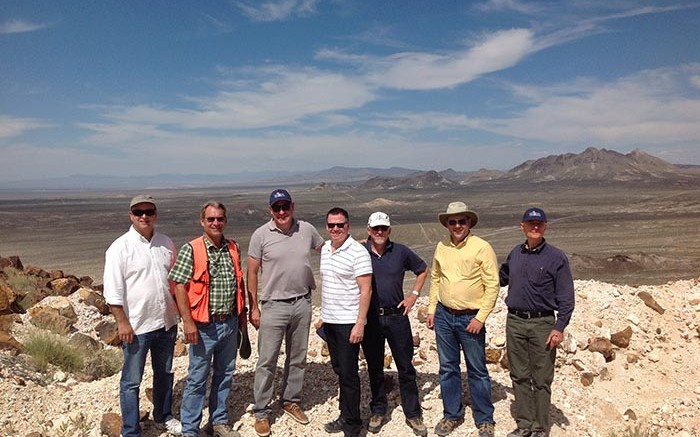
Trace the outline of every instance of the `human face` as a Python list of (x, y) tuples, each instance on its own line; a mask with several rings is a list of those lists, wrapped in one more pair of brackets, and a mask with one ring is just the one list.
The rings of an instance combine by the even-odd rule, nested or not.
[[(135, 230), (148, 239), (152, 237), (154, 231), (154, 227), (157, 217), (157, 211), (154, 204), (147, 202), (143, 202), (135, 205), (129, 210), (129, 216), (132, 224)], [(147, 215), (150, 211), (154, 211), (152, 215)], [(140, 216), (135, 214), (141, 212)]]
[(291, 227), (293, 221), (294, 207), (294, 203), (285, 201), (278, 201), (269, 207), (270, 212), (274, 222), (277, 227), (278, 228), (285, 231)]
[(205, 209), (204, 218), (200, 219), (200, 223), (207, 237), (213, 242), (218, 244), (223, 236), (223, 233), (227, 223), (225, 212), (221, 209), (211, 206), (210, 206)]
[(391, 227), (385, 226), (379, 226), (371, 227), (367, 226), (367, 232), (372, 242), (376, 246), (384, 246), (387, 242), (391, 233)]
[(538, 242), (542, 240), (548, 223), (541, 221), (528, 221), (521, 223), (521, 228), (529, 242)]
[[(327, 230), (329, 234), (331, 242), (334, 247), (340, 247), (345, 241), (349, 235), (349, 229), (350, 225), (343, 214), (337, 214), (333, 215), (328, 215), (326, 218), (326, 223)], [(343, 224), (343, 227), (333, 226), (334, 227), (327, 226), (330, 224)]]
[(468, 236), (471, 224), (470, 219), (466, 214), (457, 214), (448, 216), (447, 223), (447, 227), (451, 237), (452, 242), (456, 244), (464, 240)]

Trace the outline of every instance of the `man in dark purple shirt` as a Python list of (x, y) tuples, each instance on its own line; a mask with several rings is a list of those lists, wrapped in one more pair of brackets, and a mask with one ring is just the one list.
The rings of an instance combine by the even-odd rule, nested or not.
[[(406, 246), (390, 241), (391, 228), (389, 216), (382, 212), (375, 212), (369, 218), (367, 228), (369, 237), (364, 244), (370, 254), (373, 269), (371, 298), (362, 346), (367, 361), (372, 397), (370, 404), (371, 415), (368, 425), (368, 432), (379, 433), (387, 413), (387, 398), (384, 383), (384, 363), (385, 341), (388, 343), (398, 371), (399, 384), (402, 406), (407, 423), (415, 434), (421, 436), (427, 436), (427, 429), (422, 420), (422, 413), (416, 380), (416, 371), (412, 363), (413, 353), (413, 338), (408, 314), (415, 303), (428, 274), (427, 264)], [(412, 293), (404, 295), (403, 284), (405, 271), (411, 271), (417, 276)]]
[(563, 252), (545, 241), (544, 234), (547, 227), (547, 216), (541, 208), (530, 208), (525, 212), (520, 226), (526, 237), (526, 241), (512, 250), (500, 271), (501, 286), (509, 285), (506, 301), (508, 308), (506, 327), (507, 350), (510, 374), (515, 394), (515, 417), (517, 428), (507, 437), (537, 437), (546, 436), (549, 428), (549, 409), (551, 401), (551, 384), (553, 380), (556, 348), (563, 338), (563, 332), (570, 320), (574, 307), (574, 285), (567, 257)]

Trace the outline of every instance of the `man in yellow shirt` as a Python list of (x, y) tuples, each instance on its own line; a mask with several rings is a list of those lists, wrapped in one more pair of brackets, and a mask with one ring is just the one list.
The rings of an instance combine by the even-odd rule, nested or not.
[(431, 273), (430, 298), (427, 327), (435, 330), (439, 361), (439, 374), (443, 406), (443, 417), (434, 429), (438, 436), (447, 436), (464, 421), (464, 406), (462, 402), (460, 363), (460, 348), (464, 354), (467, 366), (467, 375), (472, 403), (472, 415), (479, 432), (479, 437), (492, 437), (495, 433), (494, 408), (491, 398), (491, 382), (486, 364), (485, 349), (485, 321), (494, 308), (499, 290), (499, 282), (497, 258), (490, 244), (469, 232), (478, 223), (478, 216), (462, 202), (453, 202), (448, 205), (446, 212), (438, 215), (439, 222), (449, 230), (450, 238), (438, 243), (434, 255)]

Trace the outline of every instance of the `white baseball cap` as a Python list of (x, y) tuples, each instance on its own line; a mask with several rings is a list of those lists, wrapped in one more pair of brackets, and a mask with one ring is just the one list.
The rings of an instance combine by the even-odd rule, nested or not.
[(380, 212), (375, 212), (371, 214), (368, 220), (368, 227), (383, 226), (391, 226), (389, 217), (386, 213)]

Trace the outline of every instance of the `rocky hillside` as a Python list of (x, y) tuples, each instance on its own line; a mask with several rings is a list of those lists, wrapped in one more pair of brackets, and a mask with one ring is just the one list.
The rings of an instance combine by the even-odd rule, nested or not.
[[(700, 372), (697, 367), (700, 351), (700, 282), (700, 278), (655, 286), (632, 287), (592, 281), (575, 281), (577, 308), (558, 353), (553, 395), (551, 436), (558, 437), (575, 435), (604, 437), (634, 426), (656, 431), (662, 436), (690, 437), (700, 435)], [(0, 436), (90, 436), (115, 435), (109, 428), (119, 421), (118, 374), (91, 382), (51, 367), (44, 373), (35, 372), (30, 358), (22, 353), (22, 344), (30, 332), (40, 325), (36, 310), (17, 315), (8, 303), (15, 301), (6, 279), (0, 279), (5, 313), (1, 318), (1, 331), (17, 341), (0, 353)], [(324, 436), (322, 424), (337, 417), (337, 384), (322, 340), (312, 333), (309, 350), (305, 397), (302, 404), (309, 414), (312, 423), (304, 427), (279, 413), (273, 426), (273, 436)], [(497, 436), (504, 436), (515, 427), (511, 407), (513, 396), (504, 358), (505, 342), (504, 326), (506, 311), (504, 300), (507, 290), (502, 289), (494, 312), (487, 321), (489, 368), (493, 382), (492, 394), (496, 409)], [(423, 324), (428, 297), (422, 296), (411, 315), (416, 347), (415, 359), (425, 419), (432, 432), (442, 413), (434, 335)], [(113, 322), (112, 317), (100, 309), (99, 290), (80, 284), (74, 291), (62, 291), (66, 296), (47, 296), (38, 302), (41, 307), (59, 299), (70, 323), (68, 335), (82, 334), (100, 343), (102, 348), (111, 348), (103, 327)], [(251, 331), (254, 354), (247, 360), (239, 360), (229, 409), (236, 426), (244, 437), (255, 436), (252, 416), (247, 410), (251, 402), (255, 359), (256, 332)], [(395, 368), (387, 350), (390, 419), (378, 436), (411, 435), (403, 420)], [(152, 375), (147, 366), (142, 395), (144, 437), (166, 435), (151, 422), (149, 397)], [(181, 402), (187, 363), (186, 349), (178, 343), (175, 362), (175, 412)], [(368, 387), (365, 364), (362, 360), (363, 416), (368, 417)], [(468, 419), (454, 435), (477, 435)]]

